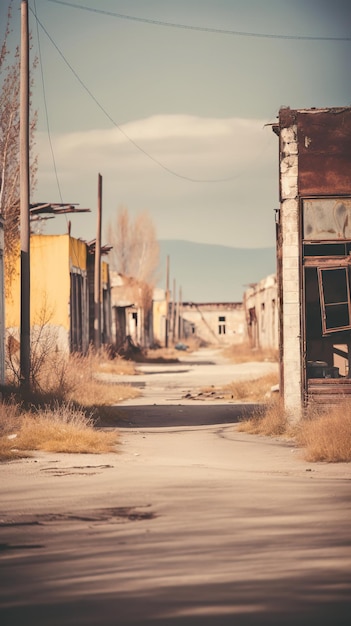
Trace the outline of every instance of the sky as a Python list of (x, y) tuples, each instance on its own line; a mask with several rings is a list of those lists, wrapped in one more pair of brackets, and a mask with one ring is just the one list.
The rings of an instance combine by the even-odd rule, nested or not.
[[(72, 217), (72, 235), (90, 240), (96, 236), (96, 214), (99, 172), (103, 178), (103, 231), (122, 206), (127, 207), (132, 217), (146, 211), (153, 221), (159, 239), (177, 239), (235, 247), (254, 248), (275, 246), (274, 211), (278, 206), (278, 139), (271, 128), (282, 106), (297, 108), (346, 106), (351, 104), (350, 60), (351, 56), (351, 2), (347, 0), (151, 0), (76, 0), (72, 3), (49, 0), (29, 0), (29, 19), (32, 36), (31, 58), (38, 57), (38, 66), (33, 75), (32, 107), (38, 111), (35, 153), (39, 164), (36, 188), (30, 201), (76, 203), (92, 212)], [(14, 48), (20, 37), (20, 0), (14, 0), (11, 43)], [(59, 217), (46, 223), (44, 233), (67, 232), (67, 218)], [(0, 0), (0, 32), (2, 36), (8, 1)]]

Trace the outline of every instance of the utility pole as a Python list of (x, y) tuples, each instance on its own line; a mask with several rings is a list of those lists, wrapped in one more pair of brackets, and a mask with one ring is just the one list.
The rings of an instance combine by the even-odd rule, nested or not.
[(169, 255), (167, 256), (166, 273), (166, 309), (165, 328), (165, 347), (168, 348), (169, 323)]
[(180, 295), (181, 289), (179, 289), (179, 295), (176, 304), (175, 323), (175, 327), (174, 331), (175, 335), (175, 341), (176, 339), (179, 340), (180, 338), (180, 327), (179, 329), (180, 323), (180, 299)]
[(29, 162), (29, 39), (28, 16), (28, 0), (21, 0), (21, 41), (20, 64), (20, 250), (21, 291), (20, 334), (20, 371), (21, 383), (28, 392), (30, 386), (30, 185)]
[(94, 344), (95, 350), (99, 350), (101, 346), (101, 234), (102, 212), (102, 177), (100, 173), (98, 176), (98, 200), (97, 223), (97, 229), (95, 249), (94, 293)]
[(173, 288), (172, 297), (171, 318), (171, 327), (172, 341), (174, 344), (175, 338), (175, 329), (176, 323), (175, 316), (176, 308), (175, 310), (176, 303), (175, 301), (176, 297), (176, 281), (177, 280), (173, 279)]
[(179, 310), (178, 329), (178, 339), (180, 339), (180, 341), (183, 337), (183, 328), (182, 309), (182, 287), (180, 287), (179, 290)]

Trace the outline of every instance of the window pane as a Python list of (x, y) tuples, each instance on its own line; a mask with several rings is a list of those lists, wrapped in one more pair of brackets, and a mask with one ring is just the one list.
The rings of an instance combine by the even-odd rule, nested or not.
[(315, 240), (340, 240), (351, 239), (351, 199), (346, 197), (338, 198), (329, 198), (307, 199), (303, 200), (304, 231), (304, 239), (312, 241)]
[(349, 270), (345, 267), (341, 267), (330, 268), (318, 268), (318, 272), (320, 295), (320, 300), (322, 319), (322, 328), (323, 334), (337, 331), (349, 329), (351, 325), (349, 281)]
[(330, 305), (325, 307), (326, 321), (326, 330), (334, 328), (338, 328), (348, 326), (350, 325), (349, 308), (347, 303), (345, 304)]
[(334, 269), (323, 270), (322, 281), (323, 281), (324, 299), (326, 304), (340, 302), (346, 302), (348, 298), (347, 285), (347, 277), (346, 268), (338, 268)]

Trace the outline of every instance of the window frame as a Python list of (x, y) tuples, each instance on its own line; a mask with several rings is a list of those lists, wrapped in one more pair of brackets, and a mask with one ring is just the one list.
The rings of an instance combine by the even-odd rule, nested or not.
[[(350, 274), (348, 265), (326, 265), (322, 267), (317, 267), (318, 284), (319, 290), (321, 311), (322, 335), (325, 336), (335, 332), (338, 332), (347, 330), (351, 330), (351, 309), (350, 286)], [(333, 271), (344, 271), (345, 275), (346, 300), (338, 300), (328, 301), (325, 282), (323, 282), (323, 276), (325, 272), (330, 272)], [(329, 311), (334, 307), (340, 307), (342, 306), (347, 307), (348, 317), (349, 323), (337, 326), (328, 326), (327, 318), (328, 309)]]

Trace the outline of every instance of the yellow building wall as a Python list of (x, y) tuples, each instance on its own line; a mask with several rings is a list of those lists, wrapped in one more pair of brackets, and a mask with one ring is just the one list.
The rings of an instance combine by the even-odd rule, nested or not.
[(109, 282), (109, 265), (107, 262), (103, 261), (101, 263), (101, 281), (102, 285), (107, 285)]
[(70, 289), (70, 278), (69, 253), (70, 239), (68, 235), (33, 235), (30, 242), (31, 286), (31, 325), (46, 323), (62, 327), (68, 331), (70, 326), (69, 315)]
[[(69, 251), (70, 269), (73, 265), (73, 267), (78, 268), (83, 271), (87, 271), (87, 247), (86, 243), (81, 240), (70, 237), (69, 240)], [(68, 237), (68, 235), (65, 236)]]
[[(69, 309), (70, 301), (70, 269), (74, 267), (86, 272), (86, 243), (66, 235), (30, 235), (30, 275), (31, 284), (30, 289), (31, 293), (30, 308), (31, 325), (40, 325), (44, 323), (60, 327), (68, 331), (70, 327)], [(6, 328), (18, 328), (20, 324), (20, 260), (18, 256), (17, 266), (6, 301), (5, 316), (5, 322)]]
[(166, 303), (166, 299), (162, 300), (153, 302), (153, 332), (155, 341), (159, 341), (162, 345), (165, 340), (165, 321), (167, 308)]

